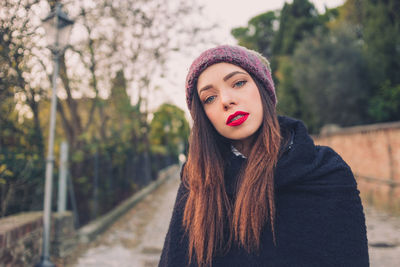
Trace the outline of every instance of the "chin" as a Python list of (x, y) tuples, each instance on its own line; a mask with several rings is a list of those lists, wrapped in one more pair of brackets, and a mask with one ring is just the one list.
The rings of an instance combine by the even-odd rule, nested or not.
[(239, 141), (247, 139), (253, 135), (254, 134), (242, 134), (240, 135), (236, 135), (224, 136), (227, 138), (233, 141)]

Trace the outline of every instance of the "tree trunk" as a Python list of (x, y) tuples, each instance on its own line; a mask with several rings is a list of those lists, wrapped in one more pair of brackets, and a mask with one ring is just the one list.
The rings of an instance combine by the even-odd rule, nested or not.
[(2, 185), (2, 196), (3, 198), (1, 204), (1, 212), (0, 217), (4, 217), (5, 216), (10, 202), (14, 194), (15, 188), (14, 184), (12, 183), (10, 183), (8, 187), (8, 191), (6, 188), (7, 187), (6, 185)]

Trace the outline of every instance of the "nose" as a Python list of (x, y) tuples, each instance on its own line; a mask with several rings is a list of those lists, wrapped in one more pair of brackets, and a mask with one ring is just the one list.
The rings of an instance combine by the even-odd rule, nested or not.
[(228, 110), (231, 107), (237, 104), (236, 101), (234, 94), (229, 90), (223, 90), (220, 92), (220, 96), (221, 104), (224, 110)]

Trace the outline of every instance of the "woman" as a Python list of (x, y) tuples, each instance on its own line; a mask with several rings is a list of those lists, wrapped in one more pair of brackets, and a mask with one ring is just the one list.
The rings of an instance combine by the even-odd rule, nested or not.
[(181, 182), (164, 246), (159, 266), (228, 266), (369, 266), (365, 219), (357, 185), (349, 166), (331, 148), (314, 145), (302, 121), (276, 115), (275, 107), (277, 101), (268, 61), (258, 53), (242, 47), (224, 45), (204, 51), (191, 65), (186, 82), (187, 103), (193, 119), (188, 155), (188, 159), (181, 172)]

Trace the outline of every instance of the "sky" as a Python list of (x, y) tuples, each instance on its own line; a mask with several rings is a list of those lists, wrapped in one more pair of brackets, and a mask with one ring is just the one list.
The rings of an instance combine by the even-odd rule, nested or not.
[[(229, 33), (232, 28), (242, 26), (246, 26), (249, 19), (257, 15), (265, 12), (282, 8), (285, 2), (292, 2), (292, 0), (246, 0), (242, 1), (222, 0), (199, 0), (199, 4), (204, 4), (206, 13), (210, 20), (214, 20), (219, 22), (221, 26), (221, 32), (225, 32), (228, 41), (231, 37)], [(310, 0), (316, 7), (320, 13), (323, 13), (325, 4), (329, 8), (338, 6), (344, 3), (344, 0)]]
[[(247, 22), (253, 17), (262, 13), (273, 10), (281, 9), (285, 2), (292, 2), (292, 0), (247, 0), (243, 1), (221, 0), (198, 0), (199, 4), (204, 6), (204, 19), (210, 22), (214, 22), (219, 24), (217, 42), (221, 44), (236, 44), (235, 40), (230, 33), (231, 29), (240, 26), (247, 26)], [(163, 85), (168, 88), (164, 92), (162, 96), (155, 97), (151, 104), (155, 107), (166, 101), (171, 102), (184, 110), (189, 119), (190, 115), (187, 109), (185, 99), (185, 93), (184, 84), (187, 71), (191, 63), (204, 49), (197, 51), (193, 49), (193, 56), (177, 56), (173, 57), (170, 66), (171, 71), (169, 75), (172, 83)], [(316, 7), (321, 14), (325, 11), (325, 6), (329, 8), (335, 7), (343, 4), (345, 0), (310, 0)]]

